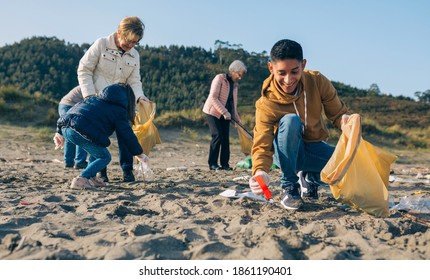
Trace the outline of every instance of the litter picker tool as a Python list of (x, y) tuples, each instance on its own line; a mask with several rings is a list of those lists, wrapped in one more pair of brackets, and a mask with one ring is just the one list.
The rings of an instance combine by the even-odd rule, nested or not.
[(255, 176), (258, 183), (263, 191), (263, 193), (266, 199), (267, 200), (271, 203), (273, 203), (272, 195), (268, 187), (264, 181), (261, 175)]
[(232, 121), (240, 127), (253, 139), (253, 136), (251, 132), (245, 127), (240, 123), (233, 119), (231, 119)]

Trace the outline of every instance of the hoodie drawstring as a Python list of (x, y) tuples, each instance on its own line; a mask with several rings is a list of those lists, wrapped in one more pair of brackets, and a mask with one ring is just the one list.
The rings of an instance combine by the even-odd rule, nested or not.
[[(305, 123), (303, 129), (302, 127), (302, 132), (304, 135), (304, 130), (307, 126), (307, 103), (306, 92), (304, 89), (304, 113), (305, 113), (304, 117)], [(293, 104), (297, 115), (300, 117), (300, 115), (295, 102), (294, 100)]]

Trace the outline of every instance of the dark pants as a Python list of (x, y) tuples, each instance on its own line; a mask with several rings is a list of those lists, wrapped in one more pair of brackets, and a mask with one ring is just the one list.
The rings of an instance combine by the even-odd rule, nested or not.
[(223, 116), (219, 119), (213, 116), (206, 114), (208, 124), (212, 138), (210, 145), (209, 155), (208, 162), (209, 166), (214, 165), (218, 165), (218, 158), (220, 155), (220, 162), (221, 166), (229, 166), (230, 151), (229, 142), (229, 130), (230, 122), (229, 120), (225, 120)]
[(133, 170), (133, 156), (129, 151), (123, 140), (117, 136), (118, 143), (119, 149), (119, 159), (120, 165), (123, 171), (129, 171)]
[[(129, 151), (127, 147), (121, 139), (117, 137), (118, 144), (119, 150), (119, 160), (121, 168), (124, 172), (133, 170), (133, 156)], [(107, 168), (106, 167), (101, 171), (104, 176), (106, 176), (107, 172)]]

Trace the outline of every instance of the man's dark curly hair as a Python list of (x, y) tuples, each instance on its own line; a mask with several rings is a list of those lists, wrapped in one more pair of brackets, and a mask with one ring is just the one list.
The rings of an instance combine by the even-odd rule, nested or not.
[(302, 48), (300, 44), (292, 40), (287, 39), (283, 39), (275, 43), (275, 44), (272, 48), (270, 54), (270, 58), (272, 62), (275, 62), (280, 60), (289, 59), (296, 59), (300, 61), (303, 61), (303, 53)]

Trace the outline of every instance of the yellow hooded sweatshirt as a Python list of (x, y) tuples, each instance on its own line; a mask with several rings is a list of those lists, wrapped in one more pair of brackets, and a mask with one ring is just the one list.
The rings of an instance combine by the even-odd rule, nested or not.
[(262, 170), (268, 173), (272, 164), (274, 151), (273, 142), (277, 126), (281, 118), (288, 113), (293, 113), (300, 116), (304, 128), (303, 137), (303, 141), (308, 142), (327, 141), (329, 134), (324, 122), (322, 113), (324, 112), (327, 118), (340, 130), (341, 124), (341, 116), (349, 111), (346, 106), (339, 98), (336, 90), (330, 81), (324, 76), (317, 71), (305, 70), (302, 75), (299, 85), (299, 92), (295, 95), (291, 95), (284, 92), (279, 85), (272, 74), (263, 82), (262, 91), (262, 95), (256, 102), (256, 114), (255, 118), (256, 124), (254, 130), (254, 139), (252, 151), (252, 163), (253, 175), (257, 170)]

